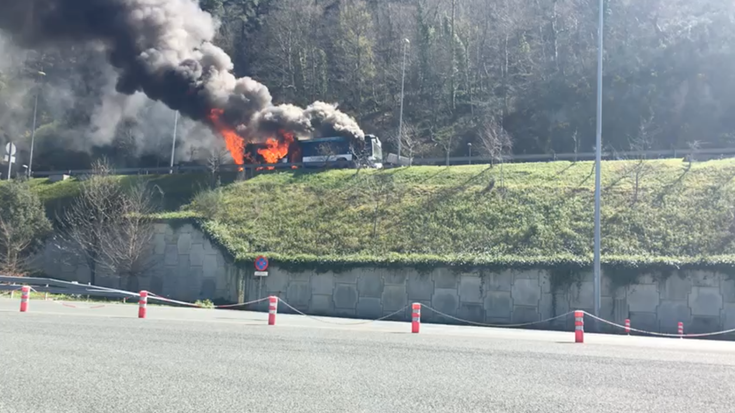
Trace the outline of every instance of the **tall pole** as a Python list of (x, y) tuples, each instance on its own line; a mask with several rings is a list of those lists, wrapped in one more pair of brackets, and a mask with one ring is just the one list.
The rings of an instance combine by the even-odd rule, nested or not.
[(398, 164), (401, 165), (401, 160), (402, 138), (403, 116), (404, 103), (405, 81), (406, 60), (407, 54), (407, 49), (410, 42), (408, 39), (404, 39), (402, 74), (401, 96), (400, 103), (399, 125), (398, 136)]
[[(30, 156), (27, 174), (29, 178), (32, 176), (33, 160), (34, 151), (35, 143), (35, 137), (37, 121), (37, 113), (38, 101), (41, 89), (38, 83), (38, 78), (36, 78), (36, 92), (34, 100), (34, 107), (32, 124)], [(37, 76), (46, 76), (46, 73), (42, 71), (37, 71)]]
[(177, 134), (177, 127), (178, 123), (179, 113), (178, 111), (175, 111), (175, 116), (173, 130), (172, 145), (170, 163), (170, 174), (173, 174), (173, 170), (175, 158), (175, 154)]
[(33, 158), (35, 142), (35, 138), (37, 117), (37, 111), (38, 101), (40, 90), (35, 93), (33, 117), (32, 123), (31, 140), (30, 155), (28, 168), (27, 173), (28, 178), (32, 177)]
[(12, 150), (12, 142), (10, 142), (8, 147), (11, 149), (7, 151), (8, 161), (8, 167), (7, 180), (9, 181), (11, 180), (12, 166), (13, 151)]
[(602, 140), (602, 105), (603, 57), (604, 13), (604, 0), (599, 0), (598, 46), (597, 100), (596, 129), (595, 191), (594, 232), (594, 312), (596, 316), (600, 316), (601, 296), (601, 254), (600, 250), (601, 238), (601, 162)]

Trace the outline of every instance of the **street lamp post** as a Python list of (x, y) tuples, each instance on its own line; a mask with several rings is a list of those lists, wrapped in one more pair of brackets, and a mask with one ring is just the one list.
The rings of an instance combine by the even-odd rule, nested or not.
[(406, 64), (407, 50), (410, 43), (409, 39), (404, 39), (402, 71), (402, 83), (401, 87), (400, 110), (399, 119), (398, 142), (398, 164), (401, 165), (402, 134), (403, 120), (404, 99), (405, 85), (405, 76)]
[(175, 154), (177, 134), (177, 128), (178, 124), (179, 112), (175, 110), (175, 114), (173, 130), (172, 145), (170, 163), (170, 174), (173, 174), (173, 170), (175, 158)]
[(27, 170), (27, 176), (30, 178), (32, 174), (33, 157), (35, 142), (36, 123), (37, 117), (37, 108), (38, 102), (39, 92), (36, 92), (34, 100), (34, 107), (32, 124), (31, 139), (31, 145), (30, 149), (29, 162)]
[[(35, 94), (34, 103), (34, 107), (32, 124), (31, 139), (31, 145), (30, 150), (29, 161), (27, 171), (27, 176), (30, 178), (32, 175), (33, 160), (35, 141), (35, 137), (37, 121), (37, 114), (38, 100), (40, 93), (40, 88), (37, 84), (37, 90)], [(36, 73), (41, 76), (45, 76), (47, 74), (41, 70)]]
[(600, 317), (601, 295), (601, 253), (600, 249), (601, 239), (601, 167), (602, 135), (602, 105), (603, 57), (604, 13), (604, 0), (599, 0), (598, 46), (597, 98), (596, 131), (595, 188), (594, 234), (594, 312), (596, 316)]
[(12, 142), (9, 142), (7, 145), (8, 150), (6, 151), (7, 155), (8, 165), (7, 180), (10, 181), (11, 179), (12, 170), (13, 156), (13, 149), (14, 147)]

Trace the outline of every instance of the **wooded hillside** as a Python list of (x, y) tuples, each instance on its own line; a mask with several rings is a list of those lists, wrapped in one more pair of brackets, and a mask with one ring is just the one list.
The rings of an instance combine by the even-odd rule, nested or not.
[[(455, 155), (466, 154), (468, 142), (480, 144), (487, 134), (510, 136), (514, 154), (589, 151), (593, 149), (595, 124), (597, 1), (580, 0), (201, 0), (201, 6), (221, 20), (218, 43), (232, 56), (237, 76), (251, 76), (267, 85), (277, 103), (290, 102), (304, 106), (316, 100), (340, 103), (340, 108), (356, 117), (365, 131), (389, 140), (397, 136), (403, 50), (407, 44), (405, 119), (408, 145), (417, 156), (442, 156), (447, 148)], [(735, 81), (735, 3), (716, 0), (608, 0), (606, 6), (604, 100), (604, 141), (606, 148), (617, 150), (731, 146), (734, 135)], [(120, 109), (122, 119), (109, 119), (116, 127), (113, 140), (97, 142), (90, 138), (102, 125), (89, 124), (107, 88), (111, 70), (92, 47), (19, 53), (6, 38), (0, 49), (7, 58), (0, 66), (0, 141), (21, 140), (21, 149), (28, 147), (35, 91), (41, 87), (36, 169), (86, 167), (94, 154), (106, 153), (120, 166), (167, 164), (173, 112), (152, 116), (149, 102), (132, 111)], [(195, 144), (179, 147), (180, 159), (201, 157)]]

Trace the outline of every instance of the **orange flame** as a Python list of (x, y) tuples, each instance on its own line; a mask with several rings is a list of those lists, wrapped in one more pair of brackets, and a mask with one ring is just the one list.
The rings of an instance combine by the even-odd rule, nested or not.
[(227, 148), (236, 164), (240, 165), (244, 164), (244, 149), (245, 143), (243, 138), (231, 127), (225, 124), (220, 118), (224, 113), (223, 109), (213, 108), (208, 117), (209, 119), (220, 134), (224, 137)]
[[(260, 149), (257, 151), (264, 159), (267, 164), (274, 164), (288, 155), (289, 147), (294, 141), (294, 134), (282, 131), (280, 133), (284, 140), (280, 140), (276, 138), (268, 138), (266, 141), (266, 148)], [(269, 171), (275, 168), (273, 167), (268, 167)]]

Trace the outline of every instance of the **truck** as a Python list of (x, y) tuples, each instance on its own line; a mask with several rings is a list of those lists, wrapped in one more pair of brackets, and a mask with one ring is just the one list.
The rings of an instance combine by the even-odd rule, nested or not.
[[(355, 141), (350, 138), (337, 136), (331, 137), (324, 137), (302, 140), (297, 139), (289, 145), (288, 154), (277, 163), (302, 163), (305, 168), (313, 167), (334, 166), (340, 168), (355, 168), (359, 167), (382, 168), (383, 162), (382, 143), (376, 135), (365, 135), (365, 139), (361, 141)], [(246, 145), (245, 152), (248, 159), (254, 163), (266, 163), (264, 158), (257, 151), (266, 148), (265, 143), (252, 143)]]

